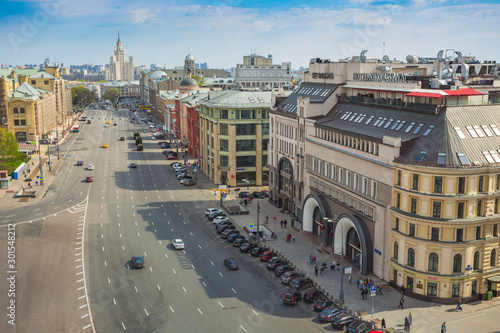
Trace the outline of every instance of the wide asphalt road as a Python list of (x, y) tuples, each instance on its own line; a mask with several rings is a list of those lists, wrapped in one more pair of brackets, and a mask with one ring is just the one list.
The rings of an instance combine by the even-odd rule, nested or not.
[[(91, 131), (87, 125), (84, 138), (95, 147), (89, 151), (89, 163), (95, 164), (94, 180), (90, 185), (87, 221), (89, 242), (91, 307), (96, 332), (192, 332), (286, 332), (323, 331), (325, 327), (314, 322), (310, 304), (302, 303), (294, 307), (281, 304), (284, 288), (257, 258), (242, 254), (227, 241), (219, 238), (214, 226), (204, 216), (204, 210), (212, 205), (206, 190), (200, 190), (197, 186), (185, 187), (179, 184), (156, 141), (150, 139), (151, 134), (145, 125), (131, 124), (121, 111), (98, 111), (88, 110), (87, 114), (94, 118)], [(222, 263), (225, 257), (235, 257), (240, 263), (239, 271), (228, 271)], [(145, 257), (146, 266), (142, 269), (131, 269), (130, 257), (140, 255)], [(144, 152), (136, 151), (132, 133), (139, 129), (143, 136)], [(185, 250), (174, 250), (170, 241), (180, 237), (186, 245)], [(128, 167), (132, 161), (138, 164), (136, 170)], [(111, 121), (110, 127), (104, 128), (105, 118)], [(118, 141), (121, 135), (127, 137), (125, 142)], [(98, 148), (106, 142), (110, 148)]]

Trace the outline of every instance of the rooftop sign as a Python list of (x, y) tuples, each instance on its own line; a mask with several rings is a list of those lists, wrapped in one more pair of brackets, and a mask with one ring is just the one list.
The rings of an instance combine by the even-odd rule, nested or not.
[(360, 81), (367, 81), (388, 82), (406, 82), (406, 79), (405, 74), (401, 73), (353, 73), (353, 80)]
[(332, 79), (334, 78), (334, 74), (332, 73), (319, 73), (313, 72), (312, 74), (312, 78), (315, 79)]

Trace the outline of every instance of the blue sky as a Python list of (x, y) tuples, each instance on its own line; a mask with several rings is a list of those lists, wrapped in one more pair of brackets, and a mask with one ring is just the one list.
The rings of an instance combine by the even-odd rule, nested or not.
[(385, 53), (391, 58), (404, 59), (408, 53), (424, 57), (434, 57), (440, 49), (455, 49), (483, 60), (500, 60), (500, 32), (499, 28), (500, 1), (411, 0), (407, 1), (375, 0), (319, 0), (312, 2), (299, 1), (197, 0), (174, 1), (152, 0), (84, 0), (0, 0), (0, 63), (14, 65), (41, 63), (47, 58), (66, 64), (107, 64), (113, 51), (119, 29), (127, 56), (134, 55), (135, 66), (155, 64), (168, 67), (182, 65), (186, 54), (191, 53), (197, 62), (207, 62), (211, 68), (230, 68), (241, 62), (243, 56), (255, 51), (262, 55), (272, 54), (276, 63), (291, 61), (293, 67), (307, 66), (309, 58), (320, 57), (335, 60), (356, 55), (366, 48), (368, 57), (382, 57), (385, 43)]

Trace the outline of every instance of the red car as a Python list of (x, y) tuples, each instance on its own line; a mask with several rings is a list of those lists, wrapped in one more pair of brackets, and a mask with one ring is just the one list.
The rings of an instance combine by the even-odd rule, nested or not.
[(176, 160), (179, 158), (175, 155), (168, 155), (167, 158), (167, 160)]
[(259, 192), (263, 195), (265, 196), (263, 197), (269, 197), (269, 191), (267, 190), (263, 190)]
[(268, 261), (272, 258), (276, 256), (277, 255), (273, 252), (269, 251), (266, 251), (262, 253), (259, 260), (267, 262)]
[(93, 176), (87, 176), (86, 178), (86, 182), (92, 182), (93, 180)]

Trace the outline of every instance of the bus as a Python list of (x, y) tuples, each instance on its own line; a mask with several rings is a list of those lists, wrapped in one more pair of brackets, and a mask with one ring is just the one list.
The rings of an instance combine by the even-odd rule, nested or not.
[(76, 125), (78, 126), (73, 126), (72, 128), (72, 132), (74, 133), (78, 133), (80, 130), (80, 125)]

